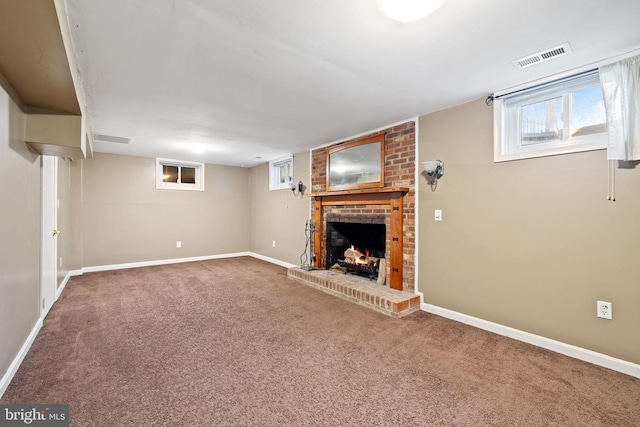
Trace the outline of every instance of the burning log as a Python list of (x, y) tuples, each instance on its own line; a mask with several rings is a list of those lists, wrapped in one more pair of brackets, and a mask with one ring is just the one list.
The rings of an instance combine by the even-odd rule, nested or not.
[(360, 263), (364, 263), (366, 256), (357, 249), (352, 246), (349, 248), (344, 252), (345, 261), (350, 262), (354, 264)]
[(368, 251), (364, 253), (356, 248), (353, 245), (344, 252), (344, 259), (338, 259), (336, 264), (329, 268), (333, 271), (339, 271), (348, 274), (353, 274), (368, 277), (372, 280), (376, 280), (379, 276), (379, 265), (384, 262), (384, 258), (371, 257)]
[(369, 256), (363, 253), (356, 248), (353, 245), (344, 252), (345, 262), (357, 265), (378, 266), (379, 258)]

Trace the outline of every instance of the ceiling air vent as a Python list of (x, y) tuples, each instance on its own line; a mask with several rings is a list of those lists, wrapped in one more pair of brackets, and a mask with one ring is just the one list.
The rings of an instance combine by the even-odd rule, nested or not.
[(523, 68), (560, 56), (564, 55), (571, 52), (571, 48), (568, 42), (550, 49), (512, 61), (512, 64), (517, 68)]
[(94, 142), (98, 141), (100, 142), (104, 142), (122, 144), (131, 144), (132, 140), (132, 138), (128, 138), (108, 135), (93, 133), (93, 138)]

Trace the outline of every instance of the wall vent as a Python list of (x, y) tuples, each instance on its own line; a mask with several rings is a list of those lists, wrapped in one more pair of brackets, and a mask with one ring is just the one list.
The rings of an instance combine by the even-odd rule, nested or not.
[(98, 141), (100, 142), (104, 142), (122, 144), (131, 144), (132, 142), (132, 138), (128, 138), (108, 135), (93, 133), (93, 138), (94, 142)]
[(571, 52), (571, 48), (568, 42), (561, 45), (532, 55), (531, 55), (512, 61), (512, 64), (517, 68), (524, 68), (559, 56), (561, 56)]

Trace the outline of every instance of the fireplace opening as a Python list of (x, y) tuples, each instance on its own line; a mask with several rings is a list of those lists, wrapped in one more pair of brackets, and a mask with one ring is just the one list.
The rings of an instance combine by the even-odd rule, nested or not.
[(384, 223), (377, 224), (367, 223), (337, 222), (327, 221), (326, 226), (326, 268), (331, 269), (337, 269), (349, 274), (364, 276), (374, 280), (378, 278), (381, 262), (385, 257), (386, 235), (386, 228)]

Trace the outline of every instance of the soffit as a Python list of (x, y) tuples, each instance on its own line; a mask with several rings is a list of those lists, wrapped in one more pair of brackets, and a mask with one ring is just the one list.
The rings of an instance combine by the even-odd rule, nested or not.
[(22, 107), (31, 110), (46, 110), (69, 114), (80, 115), (80, 110), (74, 88), (53, 0), (26, 1), (22, 0), (1, 0), (0, 5), (0, 77), (9, 92)]

